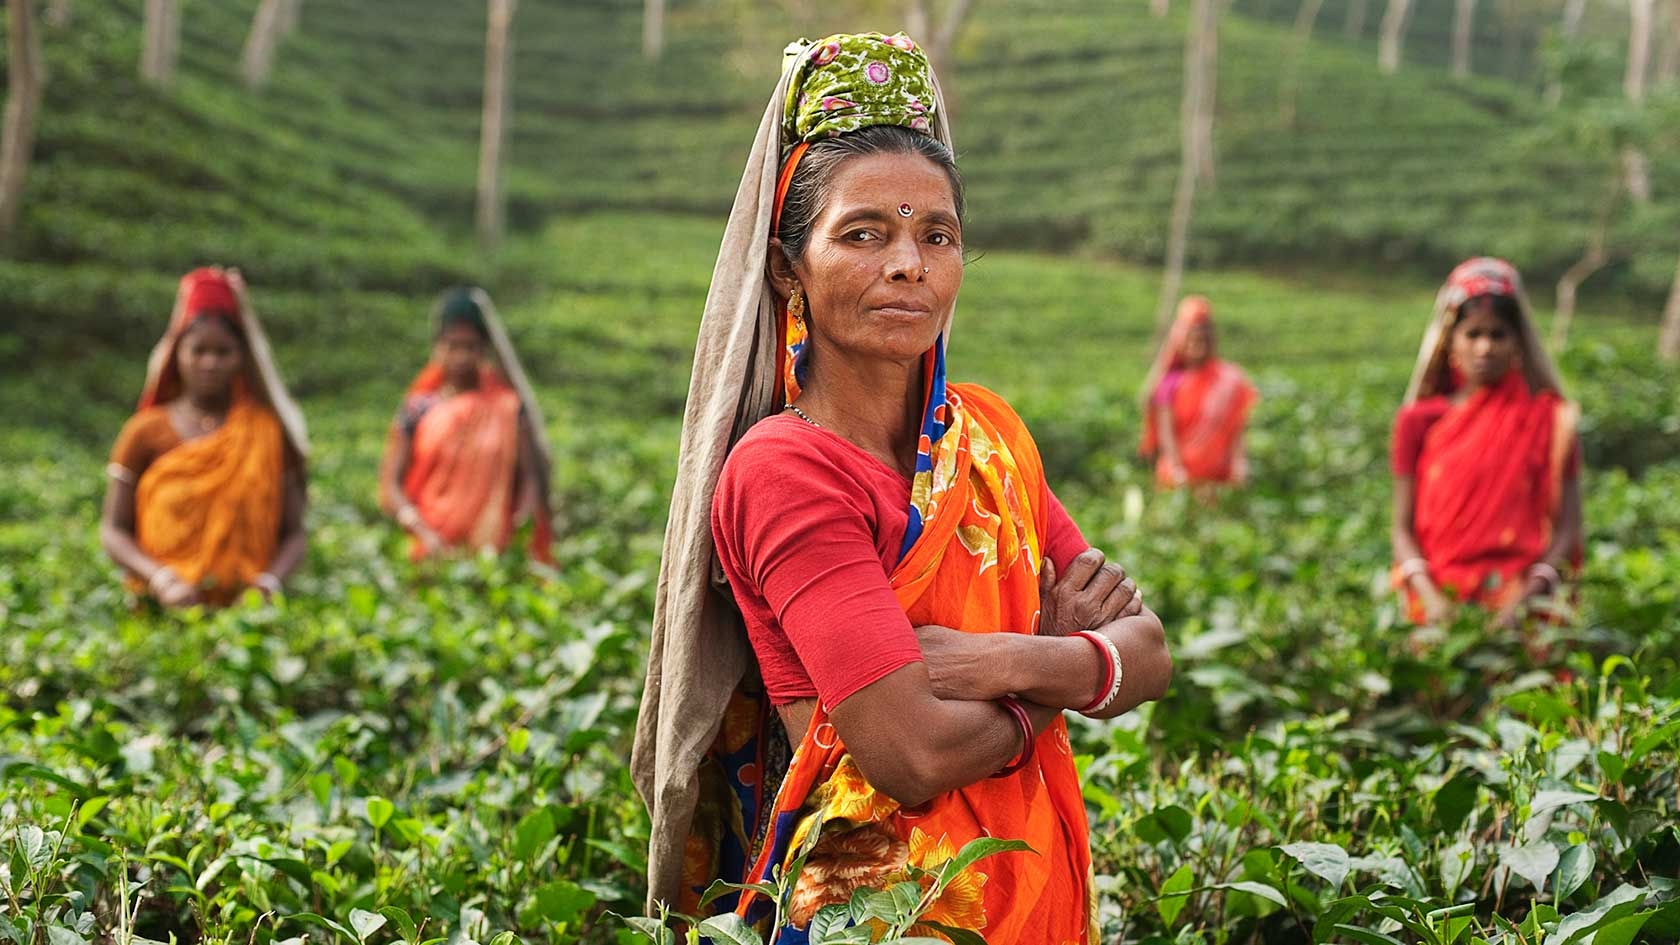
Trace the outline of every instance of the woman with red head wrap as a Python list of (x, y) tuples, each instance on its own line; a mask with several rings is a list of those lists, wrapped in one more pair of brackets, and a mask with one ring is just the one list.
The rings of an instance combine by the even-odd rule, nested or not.
[(137, 413), (124, 425), (111, 454), (108, 489), (101, 524), (101, 541), (108, 554), (128, 574), (131, 586), (169, 607), (231, 604), (247, 587), (272, 596), (301, 561), (307, 544), (304, 529), (306, 436), (302, 417), (283, 386), (256, 315), (245, 302), (243, 282), (237, 271), (203, 267), (182, 278), (169, 328), (153, 350)]
[(1175, 322), (1151, 369), (1143, 389), (1144, 428), (1139, 453), (1155, 459), (1157, 484), (1169, 488), (1189, 484), (1246, 482), (1248, 471), (1244, 434), (1248, 414), (1259, 396), (1240, 368), (1216, 355), (1211, 305), (1203, 296), (1187, 296), (1180, 304)]
[(1478, 258), (1459, 265), (1442, 288), (1409, 388), (1394, 425), (1392, 459), (1395, 488), (1392, 533), (1396, 586), (1403, 592), (1409, 616), (1416, 623), (1440, 624), (1450, 619), (1455, 603), (1474, 603), (1496, 611), (1499, 624), (1514, 624), (1527, 604), (1560, 590), (1563, 575), (1579, 562), (1582, 528), (1576, 405), (1563, 397), (1557, 373), (1539, 342), (1516, 269), (1502, 260)]

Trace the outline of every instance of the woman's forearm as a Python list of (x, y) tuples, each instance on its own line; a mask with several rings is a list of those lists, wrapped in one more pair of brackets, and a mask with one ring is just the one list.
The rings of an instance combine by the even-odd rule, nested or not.
[(146, 554), (139, 546), (133, 534), (109, 523), (104, 523), (100, 530), (101, 545), (107, 554), (119, 567), (148, 583), (162, 565)]

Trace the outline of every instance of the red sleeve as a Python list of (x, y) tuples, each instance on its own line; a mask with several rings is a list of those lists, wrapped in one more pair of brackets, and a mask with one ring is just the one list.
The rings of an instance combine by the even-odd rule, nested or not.
[(1396, 416), (1391, 443), (1391, 472), (1397, 478), (1414, 476), (1425, 437), (1429, 429), (1440, 416), (1426, 401), (1419, 401), (1401, 409)]
[(803, 442), (797, 451), (769, 437), (739, 444), (726, 465), (714, 502), (714, 528), (719, 545), (729, 547), (742, 579), (761, 596), (781, 631), (786, 635), (824, 705), (832, 709), (854, 693), (898, 669), (923, 659), (913, 628), (893, 592), (875, 540), (874, 508), (866, 488), (834, 461)]
[(1073, 559), (1091, 547), (1058, 498), (1046, 486), (1045, 493), (1047, 497), (1047, 532), (1042, 545), (1043, 554), (1055, 564), (1058, 574), (1064, 574)]

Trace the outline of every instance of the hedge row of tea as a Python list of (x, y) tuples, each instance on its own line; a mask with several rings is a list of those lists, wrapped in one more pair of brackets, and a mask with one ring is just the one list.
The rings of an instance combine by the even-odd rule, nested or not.
[[(0, 437), (9, 472), (0, 483), (0, 940), (58, 945), (97, 940), (368, 945), (630, 941), (619, 915), (640, 911), (646, 818), (625, 771), (691, 341), (715, 243), (714, 222), (609, 214), (556, 226), (515, 254), (580, 260), (564, 279), (507, 311), (551, 418), (562, 516), (559, 578), (536, 580), (516, 556), (414, 569), (374, 504), (376, 461), (392, 405), (425, 346), (387, 344), (365, 385), (304, 396), (314, 439), (310, 558), (283, 604), (169, 617), (132, 608), (95, 543), (103, 446), (60, 428), (8, 425)], [(1463, 624), (1427, 656), (1413, 656), (1386, 587), (1386, 433), (1432, 293), (1425, 287), (1323, 288), (1238, 274), (1196, 281), (1218, 304), (1224, 350), (1253, 371), (1265, 398), (1253, 422), (1254, 488), (1209, 507), (1152, 492), (1132, 454), (1154, 276), (1146, 271), (998, 252), (970, 264), (952, 370), (1004, 392), (1033, 426), (1055, 486), (1089, 536), (1133, 570), (1168, 624), (1179, 670), (1168, 698), (1115, 724), (1078, 728), (1107, 942), (1619, 942), (1676, 937), (1680, 746), (1680, 511), (1680, 377), (1651, 365), (1643, 326), (1607, 321), (1563, 365), (1586, 414), (1588, 554), (1579, 620), (1549, 634), (1550, 656), (1533, 663), (1518, 642)], [(123, 403), (89, 403), (82, 418), (108, 439), (124, 417)], [(313, 348), (293, 341), (280, 350), (286, 368), (306, 367)], [(656, 238), (673, 248), (657, 256), (634, 252)]]

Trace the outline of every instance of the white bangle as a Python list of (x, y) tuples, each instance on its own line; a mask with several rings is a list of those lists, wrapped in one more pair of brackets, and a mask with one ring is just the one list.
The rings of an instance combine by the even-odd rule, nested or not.
[(148, 587), (154, 595), (161, 595), (164, 588), (180, 579), (169, 566), (165, 565), (156, 569), (147, 581)]
[(1546, 582), (1548, 591), (1555, 589), (1562, 583), (1562, 577), (1558, 569), (1546, 562), (1542, 561), (1536, 563), (1529, 568), (1527, 573), (1530, 579), (1539, 578)]
[(412, 530), (422, 523), (421, 517), (416, 507), (412, 504), (404, 504), (397, 512), (395, 517), (399, 524), (406, 529)]
[(1427, 560), (1421, 557), (1412, 557), (1401, 563), (1399, 569), (1402, 579), (1408, 582), (1412, 579), (1419, 576), (1427, 576), (1429, 568)]
[(1123, 666), (1117, 646), (1107, 635), (1088, 630), (1078, 635), (1099, 642), (1106, 647), (1113, 669), (1113, 679), (1107, 691), (1099, 702), (1089, 708), (1082, 710), (1081, 714), (1091, 718), (1109, 708), (1117, 698), (1121, 688), (1123, 677)]
[(281, 592), (282, 586), (281, 580), (273, 573), (265, 571), (257, 575), (252, 581), (252, 585), (271, 594), (277, 594)]

